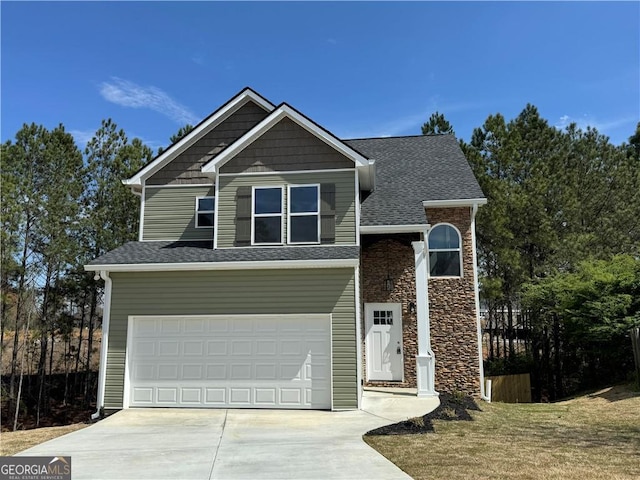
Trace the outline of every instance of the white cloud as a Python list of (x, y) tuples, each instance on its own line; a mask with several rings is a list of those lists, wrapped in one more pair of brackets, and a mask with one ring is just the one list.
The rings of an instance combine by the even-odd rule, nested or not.
[[(87, 129), (83, 130), (75, 129), (68, 132), (73, 136), (76, 143), (83, 152), (88, 142), (93, 138), (97, 129), (91, 130)], [(169, 141), (163, 142), (147, 139), (139, 135), (132, 134), (127, 136), (130, 141), (135, 138), (140, 139), (142, 143), (149, 147), (155, 152), (160, 147), (166, 147), (169, 143)]]
[(179, 124), (183, 125), (187, 123), (194, 124), (198, 122), (198, 118), (186, 107), (170, 97), (167, 93), (155, 86), (141, 86), (133, 82), (116, 77), (112, 77), (110, 81), (104, 82), (100, 84), (100, 94), (108, 101), (125, 107), (138, 108), (147, 108), (162, 114)]
[(419, 135), (423, 124), (428, 121), (429, 117), (437, 111), (443, 114), (447, 117), (452, 113), (473, 110), (483, 107), (484, 103), (475, 102), (439, 103), (439, 96), (433, 96), (428, 100), (427, 107), (418, 112), (412, 113), (399, 117), (375, 127), (358, 131), (348, 131), (340, 138), (357, 138), (380, 137), (387, 137), (401, 135)]
[(97, 130), (79, 130), (69, 130), (69, 133), (73, 136), (76, 143), (81, 150), (85, 149), (86, 145), (93, 137), (96, 131)]
[(596, 129), (601, 133), (607, 134), (611, 131), (626, 125), (632, 125), (639, 121), (637, 117), (632, 115), (624, 116), (618, 118), (605, 120), (600, 120), (591, 115), (585, 114), (579, 117), (573, 117), (567, 114), (560, 116), (554, 127), (561, 129), (564, 129), (572, 123), (576, 124), (578, 128), (585, 130), (588, 126)]

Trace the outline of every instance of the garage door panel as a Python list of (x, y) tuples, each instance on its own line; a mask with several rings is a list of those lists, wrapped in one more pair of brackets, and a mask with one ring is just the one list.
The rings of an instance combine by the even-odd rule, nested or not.
[(185, 380), (203, 380), (203, 364), (187, 364), (182, 366), (182, 378)]
[(179, 342), (174, 340), (169, 341), (165, 340), (163, 341), (158, 341), (158, 356), (162, 357), (171, 356), (178, 356), (180, 348), (179, 346)]
[(178, 402), (178, 388), (162, 388), (158, 387), (156, 391), (157, 395), (157, 402), (165, 404), (176, 405)]
[(281, 315), (277, 316), (215, 317), (182, 317), (169, 319), (161, 317), (134, 317), (131, 332), (129, 406), (263, 408), (330, 408), (330, 319), (328, 315), (295, 316)]
[(179, 334), (181, 330), (181, 326), (182, 322), (178, 319), (165, 319), (160, 321), (160, 333), (164, 335), (174, 335)]
[(223, 364), (209, 364), (206, 371), (207, 373), (206, 380), (225, 380), (227, 377), (227, 365)]
[(153, 397), (154, 389), (150, 387), (134, 387), (133, 392), (133, 401), (137, 403), (142, 405), (146, 405), (150, 406), (153, 402)]
[(217, 340), (213, 341), (207, 341), (207, 349), (208, 355), (227, 355), (227, 342), (223, 340)]
[[(178, 365), (174, 364), (159, 364), (157, 368), (158, 368), (157, 379), (160, 380), (178, 380), (179, 376), (178, 375)], [(143, 380), (149, 380), (153, 381), (155, 379), (147, 377)]]

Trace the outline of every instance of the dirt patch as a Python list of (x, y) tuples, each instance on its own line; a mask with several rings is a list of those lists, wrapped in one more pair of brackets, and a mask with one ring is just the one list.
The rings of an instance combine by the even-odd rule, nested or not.
[(473, 398), (469, 396), (462, 396), (443, 393), (439, 395), (440, 405), (433, 411), (421, 417), (417, 417), (393, 424), (385, 426), (369, 431), (364, 435), (395, 435), (422, 434), (434, 432), (433, 420), (456, 421), (471, 421), (473, 419), (469, 411), (481, 411), (479, 407)]

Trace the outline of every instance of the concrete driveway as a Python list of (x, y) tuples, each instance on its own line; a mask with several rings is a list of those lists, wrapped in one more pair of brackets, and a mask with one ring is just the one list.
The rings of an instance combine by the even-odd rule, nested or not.
[(22, 452), (19, 456), (72, 456), (72, 479), (124, 479), (185, 479), (194, 480), (217, 479), (381, 479), (390, 480), (411, 478), (363, 442), (362, 435), (371, 429), (430, 412), (439, 404), (438, 399), (418, 399), (413, 391), (405, 389), (372, 389), (364, 392), (362, 410), (342, 412), (275, 410), (157, 409), (133, 409), (123, 410), (89, 427), (52, 440)]

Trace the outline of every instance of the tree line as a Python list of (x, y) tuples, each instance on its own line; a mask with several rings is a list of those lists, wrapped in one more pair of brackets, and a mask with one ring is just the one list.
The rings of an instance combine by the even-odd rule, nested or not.
[[(495, 374), (531, 372), (534, 398), (553, 400), (580, 390), (599, 386), (607, 382), (625, 379), (634, 366), (629, 333), (631, 328), (640, 325), (640, 122), (625, 144), (614, 145), (594, 128), (581, 129), (574, 123), (561, 130), (550, 125), (533, 105), (527, 105), (515, 119), (507, 120), (500, 114), (490, 115), (481, 127), (474, 129), (470, 142), (459, 142), (488, 200), (477, 215), (478, 256), (482, 302), (485, 312), (485, 328), (488, 352), (487, 371)], [(436, 112), (423, 127), (423, 133), (453, 133), (453, 128), (443, 115)]]
[[(469, 142), (459, 141), (488, 200), (477, 216), (478, 256), (482, 301), (485, 306), (488, 353), (487, 369), (497, 373), (526, 369), (532, 373), (537, 398), (556, 398), (604, 379), (618, 378), (631, 364), (623, 343), (629, 327), (640, 323), (640, 124), (627, 143), (614, 145), (594, 128), (583, 130), (572, 124), (560, 131), (540, 116), (535, 106), (528, 105), (515, 119), (507, 120), (500, 114), (490, 115), (481, 127), (475, 129)], [(62, 124), (50, 131), (41, 125), (25, 124), (13, 138), (0, 146), (1, 288), (0, 361), (9, 368), (2, 390), (3, 421), (17, 428), (21, 417), (35, 414), (36, 424), (51, 411), (51, 375), (56, 373), (53, 356), (55, 343), (63, 342), (65, 379), (78, 372), (86, 373), (64, 382), (64, 404), (94, 401), (96, 377), (90, 375), (95, 358), (94, 333), (100, 329), (103, 282), (82, 269), (85, 263), (138, 236), (139, 201), (121, 182), (150, 161), (154, 152), (139, 139), (130, 139), (111, 119), (104, 121), (82, 152)], [(455, 133), (444, 115), (436, 112), (422, 128), (422, 134)], [(27, 353), (34, 362), (35, 386), (27, 399), (21, 391)], [(187, 125), (169, 139), (174, 144), (194, 127)]]
[[(36, 124), (24, 124), (14, 138), (1, 145), (1, 235), (2, 265), (0, 276), (2, 291), (2, 305), (0, 335), (2, 365), (9, 367), (2, 391), (3, 422), (17, 428), (22, 417), (34, 414), (36, 427), (51, 411), (52, 374), (60, 373), (60, 367), (55, 365), (54, 350), (56, 343), (63, 342), (65, 384), (63, 401), (66, 405), (79, 402), (87, 407), (95, 395), (95, 375), (89, 375), (97, 348), (93, 345), (94, 331), (99, 328), (103, 283), (82, 268), (85, 263), (126, 242), (137, 238), (138, 222), (138, 201), (121, 182), (150, 160), (153, 152), (138, 139), (129, 140), (123, 130), (110, 120), (104, 120), (82, 153), (71, 134), (61, 125), (51, 130)], [(35, 360), (37, 364), (28, 381), (36, 383), (29, 389), (23, 389), (23, 375), (27, 370), (25, 362)], [(73, 383), (68, 381), (70, 375), (85, 372), (84, 376), (75, 375)], [(6, 358), (5, 346), (9, 350), (10, 358)]]

